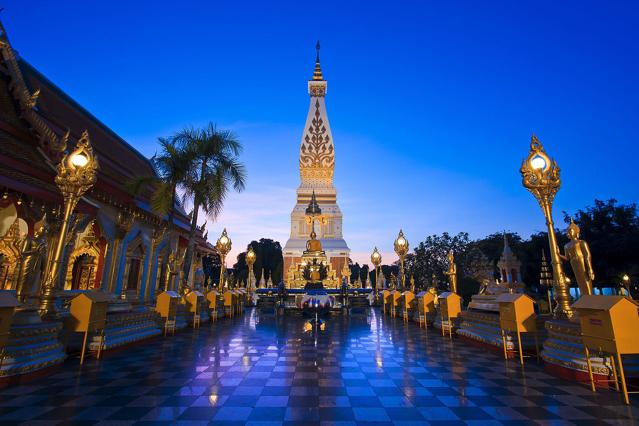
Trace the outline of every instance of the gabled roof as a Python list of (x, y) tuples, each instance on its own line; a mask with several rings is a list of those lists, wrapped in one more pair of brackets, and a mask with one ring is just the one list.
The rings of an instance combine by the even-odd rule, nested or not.
[(624, 296), (614, 296), (592, 295), (582, 295), (572, 306), (573, 308), (582, 309), (609, 310), (619, 303), (624, 301), (624, 300), (634, 304), (639, 307), (639, 303)]
[(37, 70), (23, 59), (19, 58), (18, 62), (26, 84), (32, 91), (39, 90), (39, 94), (36, 111), (48, 124), (62, 132), (67, 128), (71, 130), (72, 135), (79, 134), (84, 129), (88, 130), (94, 152), (98, 155), (100, 162), (99, 174), (98, 179), (103, 179), (113, 185), (119, 186), (136, 176), (145, 175), (156, 175), (149, 160), (69, 96)]

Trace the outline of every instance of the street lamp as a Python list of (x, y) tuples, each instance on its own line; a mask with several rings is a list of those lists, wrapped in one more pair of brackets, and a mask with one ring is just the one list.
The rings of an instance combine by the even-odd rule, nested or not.
[(378, 302), (379, 296), (379, 267), (381, 263), (382, 259), (382, 257), (377, 248), (378, 247), (375, 247), (373, 252), (371, 255), (371, 261), (375, 268), (376, 275), (375, 286), (375, 298), (376, 302)]
[(625, 288), (626, 292), (626, 296), (631, 297), (629, 289), (630, 289), (630, 278), (627, 273), (622, 276), (622, 286)]
[(255, 263), (256, 259), (256, 255), (251, 246), (249, 246), (245, 259), (248, 267), (248, 290), (249, 292), (254, 291), (253, 284), (254, 277), (253, 272), (253, 264)]
[(401, 291), (403, 292), (405, 288), (404, 258), (407, 253), (409, 248), (409, 244), (407, 240), (404, 236), (403, 231), (400, 229), (398, 236), (394, 243), (394, 249), (395, 253), (399, 256), (400, 260), (400, 275)]
[(69, 154), (65, 154), (58, 166), (55, 181), (63, 196), (64, 202), (64, 213), (62, 225), (54, 249), (52, 261), (42, 285), (42, 290), (39, 311), (42, 316), (52, 316), (56, 314), (55, 310), (54, 291), (61, 264), (61, 259), (69, 226), (70, 217), (76, 207), (79, 200), (94, 184), (96, 180), (98, 164), (97, 156), (93, 154), (88, 133), (85, 129), (78, 142), (74, 151)]
[(548, 156), (536, 136), (532, 134), (529, 155), (523, 162), (520, 170), (523, 186), (532, 193), (537, 200), (543, 212), (547, 226), (555, 292), (555, 297), (557, 304), (554, 311), (555, 319), (572, 319), (574, 312), (571, 307), (571, 297), (563, 270), (552, 217), (552, 205), (555, 196), (561, 185), (560, 174), (560, 169), (555, 161)]
[(221, 259), (219, 286), (220, 290), (224, 284), (225, 258), (226, 256), (231, 249), (232, 245), (232, 240), (228, 237), (226, 229), (224, 227), (222, 234), (218, 239), (216, 243), (216, 248), (220, 255)]

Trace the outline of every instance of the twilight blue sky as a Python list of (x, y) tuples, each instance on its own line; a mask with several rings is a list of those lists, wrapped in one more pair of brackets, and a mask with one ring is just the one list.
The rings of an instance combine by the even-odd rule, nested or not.
[(614, 197), (625, 203), (639, 200), (637, 170), (639, 121), (639, 2), (548, 1), (366, 2), (122, 1), (118, 2), (1, 0), (3, 20), (15, 49), (28, 61), (145, 155), (153, 155), (157, 136), (165, 136), (187, 124), (201, 125), (211, 120), (236, 131), (246, 147), (243, 156), (250, 175), (246, 192), (231, 196), (219, 221), (208, 226), (212, 239), (226, 226), (234, 242), (233, 256), (252, 239), (270, 237), (285, 243), (298, 180), (298, 149), (308, 106), (306, 83), (313, 71), (315, 41), (320, 38), (323, 73), (328, 82), (327, 106), (336, 148), (335, 181), (344, 218), (344, 234), (356, 260), (364, 263), (375, 244), (384, 253), (384, 263), (393, 261), (392, 242), (401, 226), (412, 244), (432, 233), (469, 231), (474, 238), (505, 229), (526, 235), (544, 228), (543, 218), (532, 196), (520, 186), (519, 164), (527, 153), (530, 134), (534, 131), (562, 169), (563, 185), (556, 199), (556, 220), (563, 209), (570, 212), (592, 203), (593, 199)]

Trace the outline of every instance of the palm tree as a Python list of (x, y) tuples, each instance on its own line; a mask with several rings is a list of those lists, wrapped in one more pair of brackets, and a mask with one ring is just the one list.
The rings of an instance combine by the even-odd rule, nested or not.
[(156, 174), (152, 176), (144, 176), (133, 179), (127, 186), (133, 194), (139, 194), (148, 188), (152, 188), (150, 199), (151, 208), (157, 213), (168, 216), (169, 227), (173, 224), (174, 208), (177, 201), (177, 189), (185, 190), (189, 172), (193, 162), (192, 152), (184, 149), (172, 138), (158, 138), (161, 149), (160, 153), (153, 156), (150, 160)]
[(184, 183), (184, 201), (190, 198), (193, 203), (189, 240), (184, 265), (184, 286), (188, 280), (193, 255), (199, 210), (202, 209), (211, 219), (216, 219), (231, 188), (240, 193), (245, 188), (246, 178), (246, 171), (244, 165), (237, 159), (243, 148), (233, 132), (226, 130), (218, 130), (215, 124), (209, 123), (207, 127), (200, 129), (189, 127), (184, 129), (173, 136), (172, 140), (177, 146), (181, 147), (192, 162)]

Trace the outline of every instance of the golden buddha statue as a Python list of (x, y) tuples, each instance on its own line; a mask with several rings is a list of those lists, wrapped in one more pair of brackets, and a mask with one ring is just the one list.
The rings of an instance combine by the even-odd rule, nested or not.
[(564, 247), (564, 255), (560, 255), (563, 260), (569, 261), (580, 289), (581, 295), (591, 295), (593, 286), (594, 274), (591, 261), (591, 254), (587, 242), (579, 239), (580, 233), (580, 229), (578, 225), (577, 226), (572, 219), (567, 231), (567, 234), (570, 240)]
[(314, 230), (313, 230), (310, 235), (311, 239), (307, 240), (306, 249), (307, 252), (321, 252), (322, 250), (321, 242), (320, 241), (316, 239), (316, 234)]
[(449, 264), (449, 269), (445, 273), (449, 278), (450, 287), (450, 291), (457, 294), (457, 275), (456, 266), (454, 258), (454, 254), (451, 249), (447, 255)]
[(40, 274), (46, 261), (47, 242), (46, 235), (48, 230), (45, 215), (40, 221), (34, 224), (34, 231), (33, 236), (26, 236), (22, 241), (20, 247), (19, 276), (16, 288), (16, 295), (19, 301), (24, 303), (28, 297), (34, 292), (34, 285), (40, 277)]
[(392, 290), (396, 290), (397, 279), (393, 273), (391, 272), (389, 280), (390, 282), (390, 289)]

